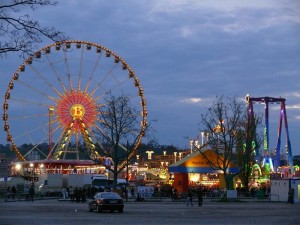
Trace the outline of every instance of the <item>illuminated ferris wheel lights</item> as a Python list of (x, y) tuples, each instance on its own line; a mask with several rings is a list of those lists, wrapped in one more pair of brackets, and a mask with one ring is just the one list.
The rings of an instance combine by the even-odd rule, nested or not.
[(9, 89), (12, 90), (14, 86), (14, 84), (15, 83), (11, 82), (9, 84)]
[(143, 96), (144, 94), (143, 90), (139, 90), (139, 96)]
[(147, 116), (147, 111), (146, 110), (141, 112), (142, 116)]
[(144, 100), (140, 102), (142, 106), (146, 106), (146, 100)]
[(19, 68), (20, 71), (23, 72), (25, 71), (25, 65), (21, 65)]
[(11, 142), (12, 141), (12, 137), (9, 133), (7, 136), (7, 141)]
[(8, 131), (9, 129), (9, 125), (5, 124), (4, 127), (4, 131)]
[(10, 99), (10, 93), (7, 92), (5, 95), (5, 99), (7, 100)]

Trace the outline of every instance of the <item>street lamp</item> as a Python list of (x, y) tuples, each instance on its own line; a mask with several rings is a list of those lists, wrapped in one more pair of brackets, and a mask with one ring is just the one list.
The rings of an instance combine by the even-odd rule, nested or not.
[(193, 147), (192, 149), (193, 145), (193, 140), (190, 140), (190, 146), (191, 154), (193, 149)]
[(196, 148), (199, 148), (198, 141), (199, 140), (195, 140), (195, 144)]
[(21, 165), (22, 164), (18, 163), (15, 165), (15, 169), (18, 176), (19, 176), (19, 174), (21, 169)]
[(146, 151), (146, 152), (148, 155), (148, 159), (151, 160), (152, 158), (152, 154), (155, 152), (153, 151)]
[(174, 152), (175, 164), (176, 162), (177, 152)]
[(181, 161), (182, 157), (182, 152), (177, 153), (179, 154), (179, 158)]
[(49, 137), (48, 143), (49, 141), (48, 146), (49, 155), (50, 157), (48, 158), (51, 158), (51, 154), (50, 156), (51, 153), (53, 140), (52, 142), (52, 117), (54, 109), (55, 108), (51, 107), (48, 109), (49, 113), (49, 134), (47, 135), (49, 135), (48, 139)]
[(42, 174), (42, 171), (44, 167), (44, 164), (40, 164), (39, 169), (40, 167), (40, 174)]
[(201, 145), (205, 144), (204, 143), (204, 140), (205, 132), (203, 131), (201, 131)]
[(32, 163), (30, 163), (30, 166), (32, 174), (32, 183), (34, 183), (34, 164)]

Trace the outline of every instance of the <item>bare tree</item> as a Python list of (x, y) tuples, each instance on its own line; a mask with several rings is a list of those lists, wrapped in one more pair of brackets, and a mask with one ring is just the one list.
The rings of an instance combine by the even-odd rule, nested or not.
[(50, 6), (54, 6), (58, 3), (56, 1), (48, 0), (8, 0), (6, 1), (1, 1), (0, 6), (0, 57), (4, 56), (9, 52), (20, 52), (22, 57), (29, 55), (33, 53), (32, 49), (37, 48), (36, 44), (42, 42), (44, 37), (50, 39), (55, 42), (65, 40), (66, 38), (62, 32), (58, 31), (52, 27), (46, 27), (42, 26), (39, 22), (33, 19), (27, 14), (23, 14), (21, 10), (30, 10), (34, 11), (41, 7)]
[(107, 157), (112, 159), (112, 164), (105, 163), (107, 167), (106, 168), (113, 173), (114, 177), (113, 187), (115, 188), (117, 185), (117, 179), (118, 175), (129, 163), (130, 158), (134, 156), (137, 149), (137, 144), (140, 144), (141, 132), (142, 136), (147, 127), (141, 130), (140, 120), (138, 122), (139, 114), (136, 109), (131, 106), (130, 102), (130, 98), (124, 95), (117, 97), (110, 95), (105, 99), (106, 104), (99, 108), (100, 113), (99, 118), (100, 122), (96, 132), (101, 139), (103, 144), (98, 151), (100, 155), (103, 155)]
[[(232, 189), (231, 182), (232, 184), (232, 178), (237, 174), (230, 173), (229, 170), (231, 165), (235, 160), (235, 155), (237, 144), (241, 136), (237, 135), (246, 131), (244, 120), (246, 111), (245, 108), (245, 104), (238, 102), (236, 98), (225, 98), (222, 96), (216, 98), (216, 100), (210, 108), (209, 108), (207, 113), (201, 116), (201, 120), (202, 130), (206, 130), (208, 139), (207, 144), (215, 154), (217, 158), (213, 159), (208, 157), (200, 151), (210, 165), (212, 169), (218, 170), (222, 170), (224, 177), (227, 190), (228, 189)], [(201, 148), (197, 147), (201, 150)]]
[(244, 191), (249, 192), (249, 179), (250, 181), (253, 165), (257, 162), (255, 162), (257, 154), (259, 154), (258, 150), (263, 141), (262, 134), (257, 133), (257, 129), (261, 126), (262, 122), (263, 116), (262, 114), (255, 114), (253, 118), (247, 118), (243, 119), (243, 122), (245, 129), (243, 129), (243, 132), (237, 132), (238, 137), (236, 151), (236, 163), (239, 168), (239, 173), (238, 175), (242, 183)]

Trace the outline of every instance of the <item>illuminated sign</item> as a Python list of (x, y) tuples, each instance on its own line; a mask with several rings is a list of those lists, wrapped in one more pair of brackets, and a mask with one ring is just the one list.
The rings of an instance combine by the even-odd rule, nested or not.
[(83, 115), (84, 117), (85, 111), (84, 107), (80, 104), (75, 104), (71, 107), (70, 111), (70, 115), (71, 114), (73, 118), (80, 119), (82, 119)]

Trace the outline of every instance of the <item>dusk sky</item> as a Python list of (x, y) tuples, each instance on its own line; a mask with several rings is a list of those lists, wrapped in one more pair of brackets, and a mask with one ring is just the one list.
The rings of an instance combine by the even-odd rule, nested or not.
[[(150, 0), (146, 1), (134, 0), (91, 0), (87, 1), (77, 0), (62, 1), (55, 7), (42, 8), (30, 15), (46, 26), (53, 26), (75, 40), (89, 41), (105, 46), (118, 54), (131, 66), (142, 84), (147, 102), (148, 120), (156, 131), (156, 135), (159, 144), (174, 145), (180, 148), (189, 147), (189, 139), (196, 138), (201, 130), (199, 124), (201, 114), (205, 114), (217, 96), (237, 97), (243, 100), (248, 93), (252, 98), (265, 96), (286, 98), (288, 122), (293, 155), (300, 155), (300, 0), (251, 0), (247, 1), (237, 0)], [(1, 90), (3, 97), (12, 75), (23, 61), (17, 54), (12, 54), (0, 60), (1, 76)], [(276, 144), (280, 105), (271, 105), (270, 110), (270, 149), (274, 149)], [(254, 105), (254, 111), (263, 112), (263, 105)], [(285, 130), (282, 130), (282, 144), (285, 145)], [(39, 48), (52, 44), (47, 39)], [(0, 142), (6, 144), (4, 131)]]

